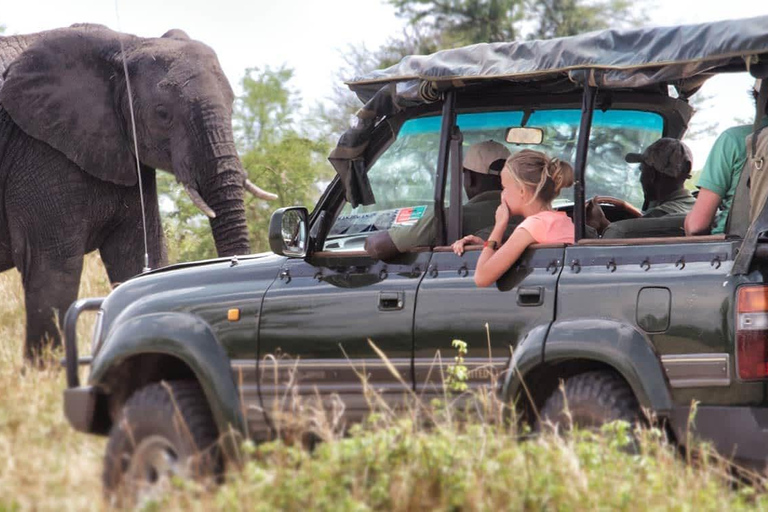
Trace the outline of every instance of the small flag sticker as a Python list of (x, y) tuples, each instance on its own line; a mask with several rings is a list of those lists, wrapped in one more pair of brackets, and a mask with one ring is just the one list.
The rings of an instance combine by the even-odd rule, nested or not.
[(427, 206), (423, 205), (421, 206), (403, 208), (398, 211), (394, 224), (397, 225), (411, 225), (415, 224), (418, 220), (422, 218), (426, 210)]

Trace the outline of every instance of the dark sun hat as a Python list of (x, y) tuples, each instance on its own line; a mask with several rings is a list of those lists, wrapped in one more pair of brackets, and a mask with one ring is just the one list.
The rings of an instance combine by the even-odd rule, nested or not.
[(646, 148), (642, 154), (638, 153), (628, 153), (625, 157), (626, 162), (633, 163), (640, 163), (652, 168), (660, 173), (676, 178), (684, 174), (688, 176), (692, 167), (692, 154), (687, 145), (677, 139), (666, 137), (658, 140)]

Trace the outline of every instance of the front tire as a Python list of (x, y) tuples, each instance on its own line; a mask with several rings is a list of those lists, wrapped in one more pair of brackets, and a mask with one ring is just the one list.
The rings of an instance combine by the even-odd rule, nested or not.
[(607, 423), (620, 419), (635, 424), (640, 418), (640, 408), (632, 390), (623, 379), (613, 372), (605, 371), (594, 371), (576, 375), (565, 380), (563, 389), (558, 388), (546, 401), (541, 411), (541, 421), (566, 427), (574, 426), (580, 428), (595, 429)]
[(122, 501), (124, 497), (138, 503), (161, 493), (167, 488), (173, 476), (200, 479), (214, 477), (222, 471), (222, 459), (217, 444), (218, 432), (206, 399), (198, 383), (194, 381), (172, 381), (147, 385), (135, 392), (127, 401), (111, 430), (104, 461), (103, 483), (106, 496)]

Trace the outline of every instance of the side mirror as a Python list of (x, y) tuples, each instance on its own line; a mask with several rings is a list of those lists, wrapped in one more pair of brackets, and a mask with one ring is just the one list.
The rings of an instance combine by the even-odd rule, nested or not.
[(544, 135), (542, 128), (513, 127), (508, 129), (505, 139), (508, 143), (532, 145), (537, 145), (542, 143)]
[(308, 241), (308, 229), (307, 225), (308, 211), (305, 207), (300, 207), (294, 206), (279, 209), (273, 213), (270, 221), (269, 232), (269, 240), (270, 248), (275, 254), (293, 257), (298, 257), (302, 258), (306, 256)]

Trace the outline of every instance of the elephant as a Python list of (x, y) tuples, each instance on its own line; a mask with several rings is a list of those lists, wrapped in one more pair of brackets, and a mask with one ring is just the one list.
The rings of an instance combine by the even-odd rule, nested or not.
[[(141, 272), (147, 262), (152, 268), (166, 264), (166, 250), (160, 217), (155, 175), (157, 169), (173, 173), (197, 207), (208, 216), (218, 256), (246, 255), (250, 250), (245, 216), (244, 191), (268, 200), (277, 197), (249, 182), (235, 146), (232, 122), (234, 94), (212, 49), (175, 28), (158, 38), (144, 38), (118, 32), (103, 26), (82, 24), (28, 35), (0, 37), (0, 272), (14, 268), (20, 272), (25, 294), (26, 322), (25, 357), (34, 360), (50, 345), (61, 345), (59, 330), (65, 312), (77, 297), (84, 255), (98, 249), (111, 283), (119, 283)], [(148, 259), (145, 263), (145, 236)]]

